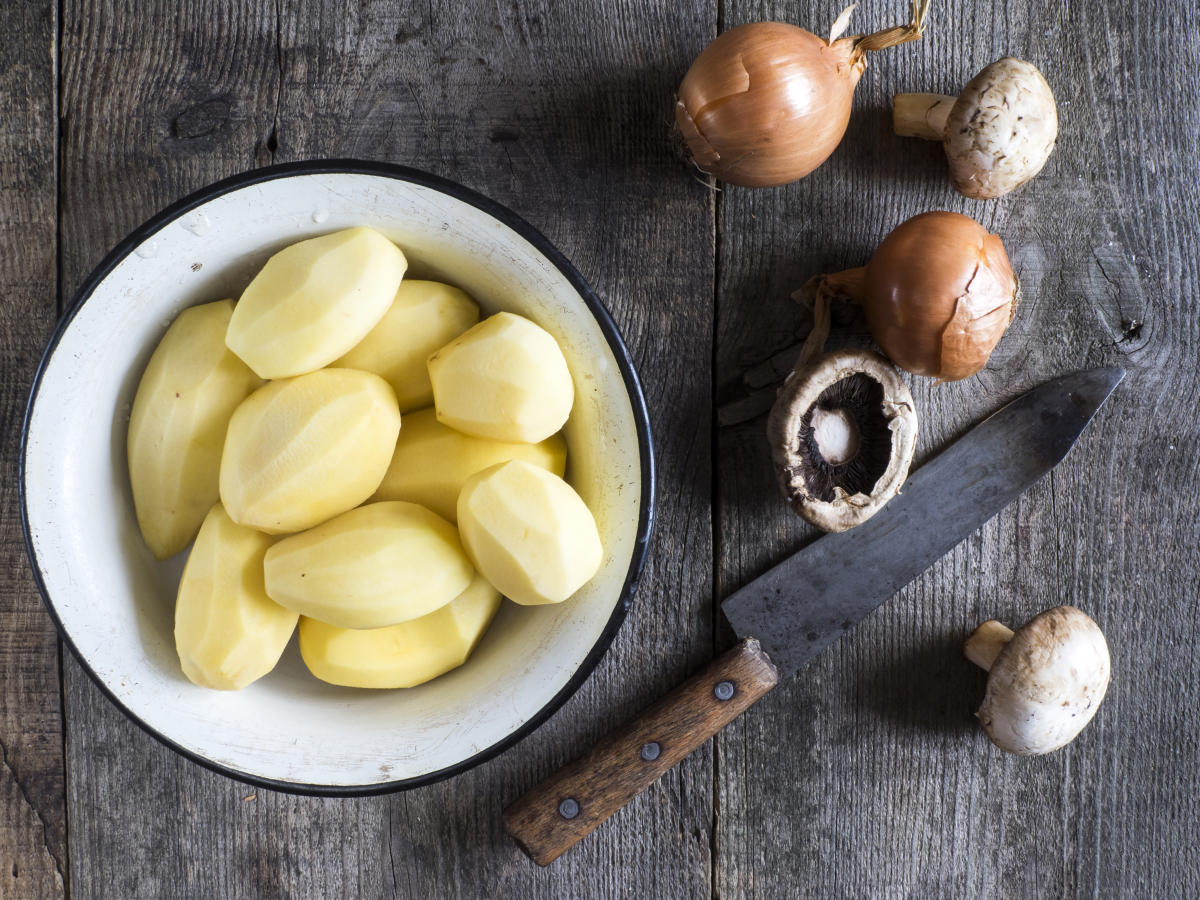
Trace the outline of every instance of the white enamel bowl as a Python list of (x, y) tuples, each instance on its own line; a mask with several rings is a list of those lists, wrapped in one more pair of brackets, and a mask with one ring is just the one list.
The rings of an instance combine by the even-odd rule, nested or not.
[[(33, 388), (23, 435), (21, 484), (27, 549), (48, 609), (77, 658), (109, 697), (148, 732), (195, 761), (242, 780), (277, 789), (325, 794), (363, 794), (413, 787), (455, 774), (503, 750), (541, 723), (578, 687), (610, 644), (632, 597), (646, 548), (653, 498), (652, 452), (644, 401), (627, 352), (608, 314), (576, 270), (542, 236), (507, 209), (449, 181), (404, 168), (349, 160), (278, 166), (229, 179), (189, 197), (157, 216), (120, 244), (88, 279), (48, 347)], [(237, 294), (272, 253), (302, 238), (365, 223), (392, 237), (408, 254), (411, 275), (453, 282), (478, 299), (485, 313), (502, 309), (524, 314), (549, 330), (561, 344), (575, 380), (576, 402), (567, 430), (570, 480), (596, 516), (606, 551), (601, 571), (574, 599), (557, 606), (523, 608), (507, 602), (468, 664), (422, 687), (395, 691), (367, 691), (328, 686), (309, 675), (293, 642), (274, 672), (240, 692), (216, 692), (193, 686), (182, 674), (173, 644), (174, 592), (185, 555), (157, 564), (141, 540), (133, 511), (125, 458), (125, 435), (132, 396), (149, 355), (171, 320), (187, 306)]]

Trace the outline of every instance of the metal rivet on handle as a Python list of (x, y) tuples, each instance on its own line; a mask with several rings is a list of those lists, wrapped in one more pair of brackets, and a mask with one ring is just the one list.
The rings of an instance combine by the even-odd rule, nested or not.
[(640, 753), (641, 759), (645, 761), (654, 761), (659, 757), (661, 750), (659, 743), (655, 742), (648, 742), (642, 746)]
[(573, 798), (568, 797), (560, 802), (558, 809), (560, 815), (565, 819), (572, 819), (579, 815), (580, 809), (579, 803)]
[(722, 701), (726, 701), (732, 698), (735, 692), (735, 687), (733, 682), (726, 680), (718, 683), (714, 688), (713, 693), (717, 700)]

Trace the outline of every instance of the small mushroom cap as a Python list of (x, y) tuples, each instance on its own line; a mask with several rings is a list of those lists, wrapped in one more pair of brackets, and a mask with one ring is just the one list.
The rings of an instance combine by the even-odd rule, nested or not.
[(1110, 676), (1110, 655), (1104, 635), (1093, 620), (1075, 607), (1061, 606), (1039, 614), (1017, 632), (1000, 653), (991, 668), (984, 701), (977, 714), (990, 740), (1003, 750), (1022, 755), (1038, 755), (1056, 750), (1073, 740), (1095, 714), (1107, 690)]
[(944, 144), (954, 186), (965, 196), (981, 199), (998, 198), (1022, 185), (1040, 171), (1054, 148), (1057, 135), (1057, 116), (1055, 100), (1048, 84), (1038, 69), (1028, 62), (1007, 56), (987, 66), (972, 79), (960, 94), (947, 119)]
[[(781, 389), (768, 419), (767, 431), (780, 487), (795, 511), (809, 522), (828, 532), (845, 531), (871, 517), (897, 492), (906, 478), (912, 460), (917, 430), (915, 407), (911, 393), (895, 368), (880, 354), (868, 350), (844, 349), (824, 355), (790, 374)], [(838, 382), (856, 375), (864, 375), (881, 385), (882, 395), (878, 416), (888, 441), (886, 464), (868, 491), (849, 493), (838, 485), (826, 500), (814, 494), (806, 478), (812, 472), (804, 446), (805, 416), (816, 407), (823, 393)]]

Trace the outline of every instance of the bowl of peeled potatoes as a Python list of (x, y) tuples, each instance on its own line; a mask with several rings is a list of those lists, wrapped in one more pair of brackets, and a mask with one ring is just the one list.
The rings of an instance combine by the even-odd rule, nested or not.
[(64, 639), (103, 692), (146, 731), (197, 763), (259, 786), (319, 794), (363, 794), (413, 787), (459, 773), (510, 746), (547, 718), (587, 677), (612, 640), (632, 599), (651, 526), (654, 476), (647, 414), (636, 374), (612, 319), (577, 271), (544, 237), (506, 208), (450, 181), (399, 166), (339, 160), (277, 166), (236, 176), (183, 199), (132, 233), (89, 276), (50, 342), (35, 380), (23, 430), (20, 479), (27, 546), (36, 581)]

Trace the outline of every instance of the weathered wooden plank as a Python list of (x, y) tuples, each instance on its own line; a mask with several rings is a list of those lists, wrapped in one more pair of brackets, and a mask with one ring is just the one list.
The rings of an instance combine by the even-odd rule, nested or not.
[(711, 194), (672, 156), (668, 137), (673, 89), (693, 44), (716, 28), (708, 3), (565, 7), (550, 3), (393, 4), (380, 1), (360, 4), (247, 4), (213, 10), (209, 4), (142, 4), (135, 20), (121, 4), (66, 4), (64, 27), (64, 106), (68, 121), (63, 184), (65, 285), (74, 285), (103, 252), (146, 215), (187, 190), (254, 164), (319, 156), (355, 156), (403, 162), (458, 179), (509, 205), (540, 228), (573, 260), (610, 306), (645, 377), (662, 467), (657, 537), (635, 611), (595, 675), (558, 715), (514, 750), (450, 782), (392, 797), (346, 801), (310, 800), (248, 789), (179, 760), (124, 721), (72, 663), (67, 672), (71, 837), (77, 890), (87, 897), (250, 896), (578, 897), (708, 895), (711, 875), (712, 761), (708, 750), (696, 755), (553, 868), (534, 867), (501, 831), (500, 808), (686, 674), (711, 653), (710, 432), (713, 210)]
[[(1197, 111), (1175, 105), (1200, 56), (1192, 10), (1177, 4), (937, 4), (924, 41), (874, 57), (860, 87), (847, 140), (826, 166), (799, 184), (773, 191), (724, 190), (720, 208), (717, 383), (739, 386), (745, 372), (787, 348), (808, 326), (787, 295), (812, 274), (861, 263), (891, 226), (925, 209), (946, 208), (972, 214), (1003, 237), (1024, 282), (1024, 306), (986, 371), (964, 382), (937, 387), (911, 378), (921, 420), (919, 459), (1024, 388), (1074, 368), (1116, 362), (1131, 369), (1127, 382), (1064, 465), (729, 729), (720, 741), (716, 892), (725, 897), (1186, 896), (1200, 891), (1199, 829), (1189, 811), (1197, 767), (1197, 713), (1178, 696), (1194, 694), (1196, 680), (1186, 651), (1198, 629), (1194, 561), (1185, 558), (1197, 541), (1197, 424), (1191, 410), (1200, 394), (1197, 316)], [(985, 681), (960, 655), (960, 643), (978, 622), (993, 616), (1019, 621), (1063, 601), (1083, 607), (1105, 627), (1114, 654), (1114, 681), (1104, 708), (1078, 742), (1050, 757), (1018, 760), (990, 747), (971, 718)], [(999, 202), (966, 202), (948, 186), (939, 148), (890, 136), (887, 109), (894, 90), (954, 91), (982, 66), (1005, 53), (1025, 57), (1042, 67), (1061, 100), (1061, 146), (1037, 182)], [(718, 590), (727, 593), (812, 536), (776, 496), (761, 418), (724, 428), (718, 436)], [(813, 4), (726, 3), (726, 26), (757, 19), (784, 18), (821, 32), (832, 12)], [(903, 10), (878, 4), (858, 10), (858, 28), (879, 27)], [(849, 311), (842, 316), (842, 341), (866, 341), (862, 323)]]
[[(273, 127), (278, 83), (277, 22), (273, 7), (142, 5), (135, 16), (126, 5), (64, 4), (62, 39), (63, 138), (61, 252), (62, 291), (68, 296), (110, 247), (153, 212), (186, 193), (270, 157), (265, 145)], [(290, 854), (311, 852), (317, 829), (300, 828), (286, 842), (288, 799), (260, 804), (273, 811), (275, 820), (264, 822), (252, 790), (207, 773), (179, 759), (134, 727), (103, 697), (68, 653), (64, 663), (68, 749), (68, 802), (72, 820), (73, 888), (82, 897), (219, 896), (224, 891), (204, 887), (212, 877), (236, 877), (264, 896), (297, 866)], [(228, 831), (242, 822), (271, 832), (276, 845), (272, 852), (232, 861)], [(339, 884), (354, 888), (347, 869), (339, 865), (325, 869)], [(197, 805), (195, 795), (209, 798)]]
[(61, 711), (58, 675), (58, 647), (53, 627), (43, 610), (26, 561), (21, 525), (16, 471), (24, 406), (36, 365), (55, 318), (56, 92), (55, 56), (56, 12), (54, 3), (5, 4), (0, 10), (0, 32), (5, 35), (0, 61), (0, 197), (0, 361), (0, 527), (0, 721), (0, 897), (52, 897), (64, 895), (67, 864)]
[[(412, 163), (476, 186), (528, 217), (565, 251), (609, 303), (646, 377), (662, 477), (657, 543), (631, 620), (592, 679), (559, 715), (508, 755), (443, 785), (407, 794), (385, 805), (394, 853), (389, 859), (400, 895), (472, 897), (497, 886), (505, 896), (706, 894), (710, 873), (711, 765), (706, 754), (672, 773), (641, 804), (624, 812), (547, 871), (536, 871), (502, 832), (497, 813), (502, 806), (661, 691), (707, 655), (710, 587), (708, 381), (705, 375), (711, 341), (711, 202), (703, 187), (680, 174), (667, 142), (672, 87), (669, 69), (685, 61), (681, 31), (703, 30), (709, 14), (699, 13), (681, 30), (674, 14), (658, 4), (627, 4), (615, 9), (536, 3), (480, 5), (455, 9), (409, 7), (390, 20), (385, 6), (375, 4), (347, 34), (319, 18), (285, 26), (286, 62), (298, 83), (285, 86), (282, 109), (294, 109), (290, 127), (280, 128), (280, 152), (299, 157), (322, 153), (332, 139), (343, 152)], [(404, 37), (402, 50), (373, 56), (363, 32)], [(369, 78), (376, 83), (373, 96), (347, 90)], [(364, 49), (359, 60), (340, 52), (347, 43)], [(304, 113), (326, 110), (305, 129)]]

